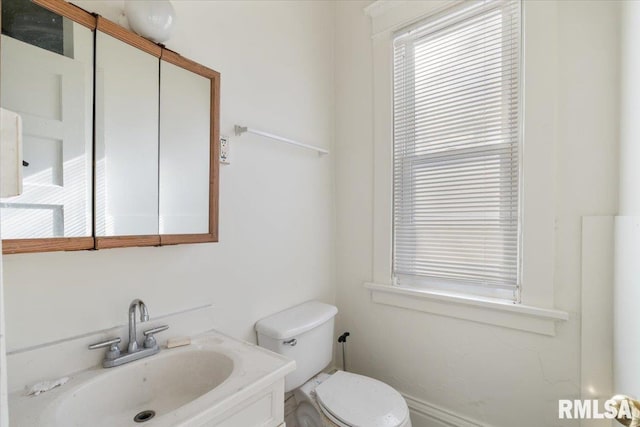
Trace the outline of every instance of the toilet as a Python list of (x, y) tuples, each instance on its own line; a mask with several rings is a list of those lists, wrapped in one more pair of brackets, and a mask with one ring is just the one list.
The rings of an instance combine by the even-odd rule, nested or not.
[(334, 334), (334, 319), (338, 309), (334, 306), (315, 301), (309, 301), (259, 320), (255, 326), (259, 345), (294, 360), (296, 364), (296, 370), (285, 377), (285, 392), (293, 392), (297, 404), (295, 417), (299, 427), (411, 427), (408, 407), (401, 394), (388, 385), (376, 379), (339, 370), (331, 375), (321, 372), (332, 362)]

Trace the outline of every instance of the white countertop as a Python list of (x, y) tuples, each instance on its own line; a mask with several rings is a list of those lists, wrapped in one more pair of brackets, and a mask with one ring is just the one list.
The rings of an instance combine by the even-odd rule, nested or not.
[[(170, 412), (158, 415), (153, 419), (143, 424), (148, 427), (172, 427), (199, 424), (199, 420), (204, 420), (233, 407), (255, 393), (281, 379), (291, 372), (295, 370), (295, 362), (277, 354), (252, 344), (234, 339), (216, 331), (211, 331), (193, 338), (191, 345), (169, 349), (163, 349), (159, 354), (118, 367), (106, 369), (97, 367), (71, 375), (69, 380), (66, 384), (37, 396), (27, 396), (24, 391), (11, 393), (9, 397), (9, 412), (11, 425), (23, 427), (71, 427), (60, 425), (57, 411), (61, 404), (83, 392), (82, 388), (101, 380), (106, 375), (113, 375), (118, 369), (131, 369), (149, 362), (156, 358), (160, 360), (180, 353), (204, 351), (212, 351), (223, 354), (233, 360), (233, 368), (229, 376), (221, 384), (204, 394)], [(118, 390), (105, 390), (104, 400), (108, 402), (110, 393), (118, 393)], [(86, 420), (87, 425), (95, 425), (92, 420)], [(65, 372), (61, 372), (60, 377), (65, 376)]]

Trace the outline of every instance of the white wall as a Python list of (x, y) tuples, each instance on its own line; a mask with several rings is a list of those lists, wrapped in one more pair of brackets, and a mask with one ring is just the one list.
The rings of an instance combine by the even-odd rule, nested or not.
[(640, 136), (640, 123), (638, 119), (640, 112), (640, 81), (637, 77), (640, 73), (640, 55), (638, 51), (638, 41), (640, 37), (640, 2), (623, 1), (621, 13), (620, 78), (621, 97), (620, 104), (620, 215), (640, 215), (640, 192), (637, 185), (640, 181), (640, 169), (637, 164), (637, 160), (640, 156), (640, 144), (638, 140)]
[(640, 399), (640, 384), (638, 380), (640, 373), (640, 344), (634, 326), (640, 322), (640, 313), (637, 308), (637, 302), (640, 298), (640, 275), (638, 259), (640, 255), (640, 169), (637, 162), (640, 157), (640, 85), (640, 54), (638, 50), (638, 41), (640, 37), (640, 2), (623, 2), (622, 9), (620, 59), (621, 57), (620, 80), (621, 87), (620, 112), (620, 217), (616, 218), (616, 259), (614, 303), (614, 386), (617, 392), (631, 395)]
[(527, 28), (528, 34), (545, 33), (555, 37), (548, 64), (557, 91), (547, 102), (554, 115), (552, 131), (556, 140), (551, 164), (555, 165), (555, 186), (544, 189), (555, 195), (555, 244), (553, 281), (555, 306), (570, 313), (570, 320), (559, 324), (555, 338), (372, 303), (363, 282), (371, 280), (377, 267), (373, 264), (373, 183), (377, 172), (374, 166), (373, 123), (371, 108), (373, 96), (371, 23), (362, 12), (363, 2), (342, 2), (337, 5), (336, 82), (336, 201), (337, 299), (340, 310), (339, 329), (352, 332), (349, 344), (350, 365), (355, 371), (383, 379), (410, 397), (415, 427), (449, 425), (444, 421), (455, 419), (452, 425), (464, 425), (465, 419), (492, 426), (544, 427), (574, 425), (572, 421), (558, 420), (558, 398), (576, 399), (580, 397), (580, 348), (581, 216), (615, 214), (617, 207), (617, 88), (618, 4), (614, 2), (546, 2), (538, 5), (550, 18), (537, 28)]
[[(255, 342), (253, 324), (258, 318), (312, 298), (334, 303), (332, 248), (333, 222), (332, 157), (319, 157), (314, 153), (253, 136), (231, 137), (231, 165), (220, 167), (220, 243), (156, 248), (139, 248), (15, 255), (4, 256), (7, 340), (10, 351), (124, 323), (129, 302), (137, 296), (147, 302), (152, 316), (213, 303), (217, 312), (214, 327), (233, 336)], [(334, 65), (333, 54), (334, 5), (330, 2), (173, 1), (178, 19), (176, 33), (166, 46), (221, 73), (221, 133), (232, 136), (233, 124), (248, 125), (331, 149), (333, 144)], [(121, 2), (85, 2), (78, 3), (115, 20)]]
[[(337, 302), (340, 310), (338, 328), (352, 332), (347, 350), (351, 369), (386, 381), (412, 398), (414, 427), (441, 425), (429, 413), (454, 420), (456, 414), (493, 426), (548, 427), (573, 424), (557, 421), (557, 399), (580, 397), (580, 328), (581, 216), (615, 214), (617, 207), (616, 93), (618, 4), (606, 2), (547, 2), (557, 51), (550, 60), (558, 92), (548, 103), (555, 113), (555, 187), (547, 189), (555, 194), (555, 260), (554, 283), (556, 307), (571, 312), (570, 321), (559, 325), (556, 338), (371, 303), (362, 282), (372, 280), (373, 264), (373, 95), (372, 45), (369, 19), (361, 10), (369, 1), (319, 2), (214, 2), (175, 0), (179, 29), (167, 46), (222, 73), (222, 133), (231, 135), (233, 124), (246, 124), (333, 149), (329, 159), (251, 136), (232, 139), (231, 165), (221, 167), (220, 244), (4, 256), (8, 347), (15, 349), (125, 323), (127, 303), (136, 296), (146, 300), (153, 316), (213, 302), (218, 312), (214, 326), (225, 333), (253, 341), (252, 325), (257, 318), (310, 298)], [(116, 19), (118, 2), (85, 1), (80, 4)], [(334, 194), (336, 219), (334, 248), (332, 219)], [(335, 162), (335, 193), (332, 188), (331, 162)], [(333, 147), (334, 117), (336, 143)], [(332, 269), (336, 263), (335, 286)]]

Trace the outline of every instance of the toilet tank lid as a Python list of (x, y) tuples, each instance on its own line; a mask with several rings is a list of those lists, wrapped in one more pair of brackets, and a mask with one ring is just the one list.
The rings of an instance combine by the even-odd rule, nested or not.
[(288, 339), (308, 331), (324, 323), (334, 317), (338, 311), (335, 306), (315, 301), (309, 301), (264, 318), (258, 321), (255, 326), (257, 333), (276, 339)]

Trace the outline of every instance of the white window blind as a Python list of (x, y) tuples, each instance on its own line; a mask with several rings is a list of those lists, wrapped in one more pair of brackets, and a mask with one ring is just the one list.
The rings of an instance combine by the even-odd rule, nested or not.
[(420, 285), (442, 289), (517, 300), (519, 296), (519, 257), (520, 96), (521, 30), (519, 1), (467, 2), (397, 34), (394, 40), (394, 221), (393, 270), (396, 281), (401, 284)]

